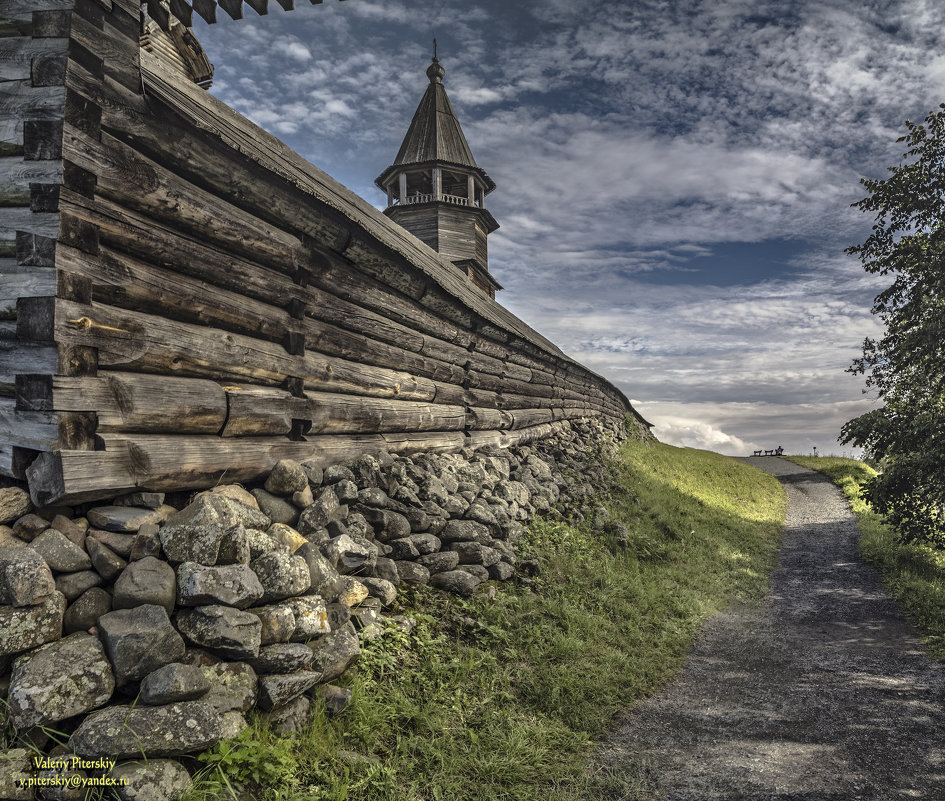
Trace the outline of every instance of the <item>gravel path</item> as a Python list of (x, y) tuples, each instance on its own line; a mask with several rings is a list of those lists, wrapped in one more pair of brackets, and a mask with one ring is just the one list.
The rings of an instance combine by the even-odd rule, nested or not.
[(787, 490), (788, 508), (782, 547), (770, 595), (761, 609), (734, 608), (709, 620), (675, 682), (633, 709), (598, 755), (603, 767), (648, 766), (659, 781), (665, 801), (881, 801), (887, 799), (945, 799), (945, 669), (925, 656), (920, 642), (882, 588), (878, 574), (858, 558), (858, 529), (844, 499), (827, 478), (779, 458), (745, 459), (778, 477)]

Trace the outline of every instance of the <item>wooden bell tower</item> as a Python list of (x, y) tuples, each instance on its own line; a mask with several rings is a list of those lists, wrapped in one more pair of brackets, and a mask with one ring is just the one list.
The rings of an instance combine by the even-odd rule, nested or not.
[(493, 298), (502, 287), (488, 272), (487, 236), (500, 226), (485, 207), (485, 196), (495, 188), (494, 182), (476, 163), (442, 83), (445, 72), (436, 56), (434, 43), (434, 57), (426, 72), (430, 82), (411, 122), (395, 161), (375, 181), (387, 195), (388, 205), (384, 213), (453, 263), (479, 289)]

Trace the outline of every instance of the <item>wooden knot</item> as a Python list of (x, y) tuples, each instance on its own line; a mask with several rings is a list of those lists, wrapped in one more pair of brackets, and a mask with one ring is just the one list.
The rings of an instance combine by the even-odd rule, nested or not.
[(95, 323), (92, 319), (86, 316), (71, 320), (67, 320), (66, 324), (74, 328), (86, 331), (94, 329), (104, 331), (109, 331), (121, 333), (129, 333), (127, 330)]

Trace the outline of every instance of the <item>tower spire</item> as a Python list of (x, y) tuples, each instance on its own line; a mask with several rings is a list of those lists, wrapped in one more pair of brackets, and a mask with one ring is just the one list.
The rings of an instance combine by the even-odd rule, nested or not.
[(384, 213), (451, 261), (481, 290), (492, 297), (501, 286), (489, 275), (486, 237), (500, 226), (485, 208), (485, 196), (495, 188), (494, 182), (476, 162), (442, 82), (445, 72), (437, 57), (437, 43), (434, 37), (433, 58), (426, 72), (430, 81), (411, 122), (394, 162), (375, 181), (387, 195), (389, 204)]

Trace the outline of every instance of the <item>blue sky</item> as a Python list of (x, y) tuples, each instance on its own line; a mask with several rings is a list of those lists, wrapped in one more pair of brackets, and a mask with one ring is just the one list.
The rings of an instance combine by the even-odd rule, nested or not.
[(931, 2), (716, 0), (712, 2), (615, 2), (611, 0), (331, 0), (314, 7), (301, 2), (288, 14), (276, 5), (261, 19), (245, 6), (247, 19), (194, 27), (217, 70), (212, 92), (379, 208), (385, 203), (372, 181), (392, 162), (425, 87), (434, 34), (449, 94), (477, 160), (498, 185), (487, 201), (501, 228), (490, 236), (490, 270), (506, 288), (496, 299), (576, 358), (615, 383), (632, 399), (663, 441), (737, 454), (781, 444), (793, 452), (842, 452), (836, 440), (843, 422), (874, 407), (859, 378), (844, 373), (866, 337), (880, 331), (868, 310), (884, 281), (868, 275), (842, 249), (865, 239), (871, 220), (849, 206), (863, 195), (860, 176), (879, 177), (900, 157), (904, 119), (918, 120), (945, 99), (945, 7)]

